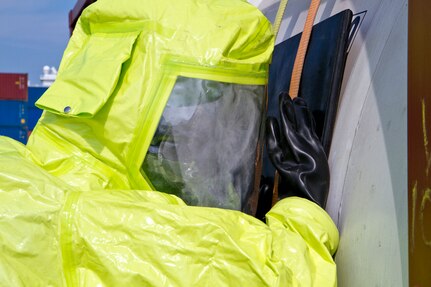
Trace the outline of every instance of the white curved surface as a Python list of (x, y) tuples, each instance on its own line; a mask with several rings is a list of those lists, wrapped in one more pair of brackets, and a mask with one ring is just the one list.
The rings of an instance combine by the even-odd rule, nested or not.
[[(331, 188), (328, 200), (327, 210), (339, 228), (341, 237), (336, 259), (338, 266), (339, 286), (408, 286), (407, 164), (407, 0), (323, 0), (316, 19), (316, 23), (345, 9), (350, 9), (355, 13), (367, 10), (366, 16), (348, 56), (337, 118), (329, 160), (331, 171)], [(280, 30), (277, 43), (301, 32), (310, 1), (298, 0), (290, 0)], [(278, 8), (278, 1), (249, 1), (261, 9), (268, 18), (273, 21)]]

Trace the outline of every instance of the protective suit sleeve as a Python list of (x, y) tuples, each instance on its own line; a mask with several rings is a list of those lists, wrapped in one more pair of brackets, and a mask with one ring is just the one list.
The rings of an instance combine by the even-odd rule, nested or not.
[(281, 201), (267, 215), (268, 225), (243, 213), (230, 210), (187, 206), (177, 201), (175, 196), (149, 191), (92, 191), (69, 193), (62, 215), (62, 250), (65, 261), (65, 275), (69, 286), (237, 286), (238, 282), (247, 282), (247, 286), (336, 286), (336, 269), (331, 254), (335, 251), (338, 240), (337, 230), (328, 215), (318, 206), (306, 200), (298, 198), (289, 198)]
[(0, 245), (3, 251), (0, 256), (0, 281), (6, 286), (28, 286), (28, 281), (38, 285), (61, 286), (240, 286), (244, 284), (251, 286), (336, 286), (336, 270), (332, 255), (338, 243), (338, 234), (334, 224), (324, 210), (308, 200), (292, 197), (280, 201), (267, 215), (267, 224), (238, 211), (188, 206), (176, 196), (153, 191), (120, 190), (82, 191), (73, 190), (35, 164), (30, 153), (19, 143), (0, 137), (0, 165), (3, 169), (0, 179)]
[[(302, 246), (303, 249), (293, 251), (306, 253), (303, 267), (296, 261), (292, 263), (291, 256), (286, 256), (284, 259), (294, 275), (303, 286), (337, 286), (336, 267), (333, 257), (337, 249), (339, 242), (339, 235), (338, 230), (331, 218), (322, 208), (313, 202), (303, 198), (295, 197), (289, 197), (278, 202), (266, 215), (267, 224), (274, 234), (280, 234), (284, 232), (292, 232), (299, 236), (307, 246)], [(296, 245), (291, 241), (288, 245), (279, 240), (274, 240), (274, 249), (285, 250), (288, 252), (292, 252), (290, 245)], [(309, 272), (302, 272), (306, 270)]]
[(65, 194), (69, 188), (56, 178), (35, 164), (25, 146), (9, 138), (0, 137), (0, 250), (0, 286), (63, 286), (63, 273), (61, 253), (58, 247), (59, 242), (59, 217)]

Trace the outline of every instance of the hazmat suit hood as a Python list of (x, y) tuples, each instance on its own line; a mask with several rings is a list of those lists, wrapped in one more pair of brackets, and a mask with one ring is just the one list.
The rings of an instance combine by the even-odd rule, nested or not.
[[(47, 110), (28, 143), (28, 148), (42, 159), (44, 165), (49, 166), (55, 161), (57, 165), (68, 165), (66, 170), (56, 169), (56, 175), (61, 177), (66, 173), (75, 179), (67, 182), (74, 185), (102, 188), (120, 188), (130, 187), (149, 188), (139, 171), (163, 108), (178, 75), (225, 80), (231, 79), (240, 83), (265, 84), (267, 68), (273, 45), (270, 23), (252, 6), (241, 1), (147, 1), (144, 6), (141, 1), (129, 1), (125, 6), (123, 1), (99, 1), (84, 11), (64, 55), (56, 82), (38, 102), (38, 106)], [(112, 175), (110, 180), (104, 177), (99, 173)], [(86, 170), (94, 167), (94, 174)], [(47, 159), (46, 153), (53, 157)], [(56, 135), (50, 138), (47, 134)]]

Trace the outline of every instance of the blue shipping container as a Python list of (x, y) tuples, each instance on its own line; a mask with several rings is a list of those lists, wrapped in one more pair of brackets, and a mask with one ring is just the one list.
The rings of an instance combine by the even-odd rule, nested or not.
[(36, 124), (41, 116), (43, 111), (42, 110), (37, 108), (33, 108), (29, 107), (27, 111), (27, 126), (29, 130), (33, 130)]
[(17, 127), (4, 126), (0, 126), (0, 135), (9, 137), (21, 142), (24, 144), (26, 144), (27, 140), (27, 131), (25, 128)]
[(47, 89), (47, 87), (28, 87), (28, 106), (29, 108), (33, 108), (35, 107), (35, 103), (43, 94)]
[(17, 127), (21, 126), (25, 126), (26, 122), (27, 110), (27, 102), (23, 101), (1, 100), (0, 103), (0, 126), (13, 126)]

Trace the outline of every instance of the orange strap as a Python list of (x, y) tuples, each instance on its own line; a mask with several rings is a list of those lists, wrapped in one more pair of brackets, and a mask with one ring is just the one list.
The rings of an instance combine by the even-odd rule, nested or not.
[(274, 179), (273, 192), (272, 201), (272, 205), (270, 206), (274, 206), (278, 201), (279, 196), (278, 195), (279, 178), (279, 174), (277, 170), (275, 173)]
[[(303, 32), (300, 41), (299, 47), (296, 55), (290, 83), (289, 94), (292, 99), (296, 98), (298, 95), (301, 78), (305, 57), (307, 51), (312, 29), (317, 12), (320, 4), (320, 0), (311, 0), (309, 9), (305, 23)], [(279, 175), (276, 170), (274, 177), (273, 197), (272, 202), (272, 207), (278, 200), (278, 195)]]
[(311, 0), (311, 2), (307, 16), (297, 53), (294, 64), (289, 90), (289, 94), (292, 99), (296, 98), (298, 95), (301, 78), (305, 57), (308, 47), (310, 36), (319, 5), (320, 5), (320, 0)]

